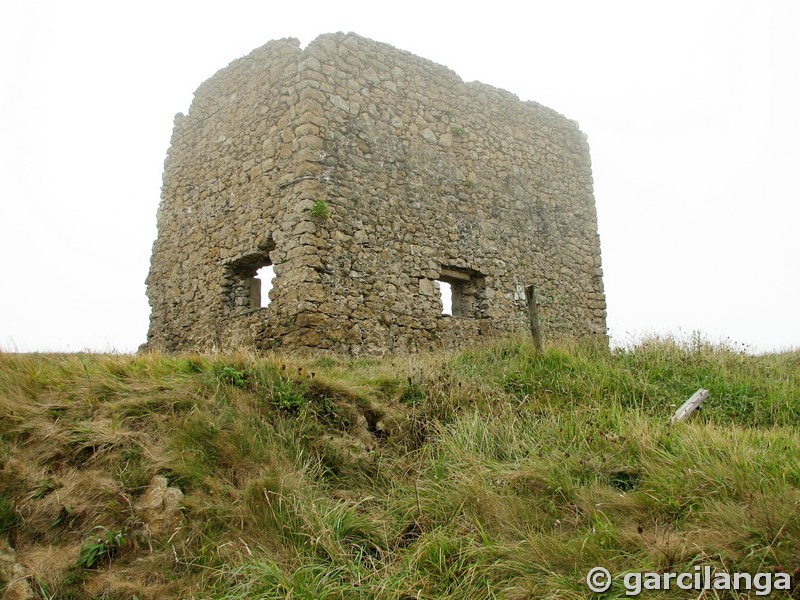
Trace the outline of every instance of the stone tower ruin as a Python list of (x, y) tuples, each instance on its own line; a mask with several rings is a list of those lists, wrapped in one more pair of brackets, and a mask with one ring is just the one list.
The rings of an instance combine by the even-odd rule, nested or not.
[[(545, 107), (484, 84), (466, 83), (446, 68), (397, 49), (351, 34), (330, 34), (319, 37), (302, 50), (296, 39), (274, 41), (231, 63), (200, 86), (187, 115), (177, 114), (166, 164), (147, 291), (152, 310), (147, 347), (168, 351), (207, 350), (214, 348), (311, 348), (362, 353), (404, 352), (447, 347), (528, 327), (527, 286), (534, 285), (539, 318), (545, 334), (606, 335), (605, 302), (588, 145), (576, 123)], [(275, 278), (267, 295), (255, 273), (271, 264)], [(452, 296), (451, 314), (443, 314), (440, 289), (448, 283)]]

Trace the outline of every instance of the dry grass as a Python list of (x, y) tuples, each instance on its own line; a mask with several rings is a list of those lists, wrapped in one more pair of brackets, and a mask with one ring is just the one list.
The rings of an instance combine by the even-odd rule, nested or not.
[[(728, 571), (796, 571), (800, 563), (800, 353), (752, 357), (728, 348), (660, 340), (618, 352), (572, 344), (555, 345), (539, 356), (522, 340), (508, 340), (458, 353), (367, 359), (237, 355), (201, 356), (0, 355), (0, 535), (7, 537), (32, 575), (32, 587), (40, 598), (475, 598), (586, 598), (585, 575), (592, 566), (606, 565), (615, 573), (648, 570), (690, 570), (699, 563)], [(164, 534), (151, 535), (137, 503), (156, 474), (183, 491), (182, 518)], [(688, 424), (667, 425), (673, 407), (701, 386), (712, 392), (705, 411)], [(625, 597), (624, 589), (616, 585), (605, 598)], [(98, 559), (87, 568), (86, 555)]]

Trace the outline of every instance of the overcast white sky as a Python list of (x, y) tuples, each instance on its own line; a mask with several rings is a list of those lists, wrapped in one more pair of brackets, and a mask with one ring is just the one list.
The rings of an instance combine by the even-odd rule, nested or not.
[(697, 329), (715, 341), (727, 337), (758, 351), (800, 346), (800, 196), (800, 7), (798, 0), (741, 0), (457, 2), (375, 2), (159, 1), (116, 2), (0, 0), (0, 348), (7, 350), (134, 350), (145, 340), (149, 312), (145, 289), (163, 166), (175, 112), (186, 112), (198, 85), (233, 60), (274, 38), (298, 37), (304, 45), (324, 32), (349, 31), (388, 43), (450, 67), (466, 81), (479, 80), (547, 105), (579, 122), (591, 146), (611, 336), (617, 343), (645, 333), (671, 333), (684, 337)]

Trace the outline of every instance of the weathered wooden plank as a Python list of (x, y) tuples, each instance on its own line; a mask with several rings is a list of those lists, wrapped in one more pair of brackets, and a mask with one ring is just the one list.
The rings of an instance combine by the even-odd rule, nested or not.
[(526, 287), (525, 292), (528, 308), (528, 314), (530, 327), (533, 338), (534, 347), (537, 352), (542, 353), (542, 340), (541, 329), (538, 314), (538, 309), (535, 296), (534, 285), (530, 285)]
[(698, 410), (709, 396), (709, 391), (703, 388), (699, 389), (680, 407), (677, 410), (671, 418), (672, 423), (682, 421)]

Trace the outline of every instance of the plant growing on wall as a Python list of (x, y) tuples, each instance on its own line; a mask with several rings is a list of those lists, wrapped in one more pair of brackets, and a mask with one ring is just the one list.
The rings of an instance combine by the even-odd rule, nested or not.
[(310, 211), (312, 216), (316, 219), (323, 220), (327, 220), (331, 214), (330, 209), (325, 200), (319, 199), (314, 204)]

